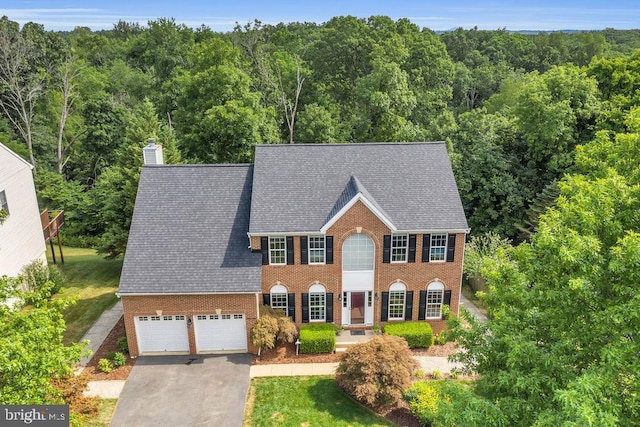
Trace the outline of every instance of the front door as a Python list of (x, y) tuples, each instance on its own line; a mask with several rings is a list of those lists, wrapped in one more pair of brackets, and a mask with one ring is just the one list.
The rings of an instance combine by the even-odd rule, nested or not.
[(365, 292), (351, 292), (350, 295), (351, 299), (350, 310), (350, 318), (351, 324), (365, 324)]

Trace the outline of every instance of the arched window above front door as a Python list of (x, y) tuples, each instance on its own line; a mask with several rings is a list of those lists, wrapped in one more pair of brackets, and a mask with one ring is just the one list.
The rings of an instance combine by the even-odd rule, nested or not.
[(343, 245), (342, 264), (343, 262), (343, 271), (374, 271), (375, 251), (374, 243), (371, 238), (364, 234), (354, 234), (347, 238)]

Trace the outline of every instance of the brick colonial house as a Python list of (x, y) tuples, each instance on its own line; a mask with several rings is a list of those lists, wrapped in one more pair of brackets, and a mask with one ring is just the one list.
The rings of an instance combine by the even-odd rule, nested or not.
[[(442, 306), (447, 304), (454, 315), (458, 313), (465, 235), (469, 231), (444, 143), (257, 145), (254, 165), (148, 165), (143, 166), (118, 295), (122, 298), (131, 355), (163, 353), (201, 353), (221, 351), (255, 351), (248, 339), (261, 303), (282, 309), (298, 324), (324, 322), (350, 327), (362, 327), (404, 320), (425, 320), (437, 331), (443, 329)], [(162, 163), (159, 155), (144, 155), (155, 163)], [(157, 153), (157, 147), (149, 146), (145, 150)]]

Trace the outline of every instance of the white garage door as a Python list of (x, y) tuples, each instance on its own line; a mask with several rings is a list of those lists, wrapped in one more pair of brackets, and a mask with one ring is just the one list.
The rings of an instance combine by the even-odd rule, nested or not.
[(169, 316), (141, 316), (135, 317), (136, 332), (138, 341), (138, 348), (140, 354), (155, 352), (189, 352), (189, 345), (186, 318), (184, 315)]
[(245, 319), (243, 314), (224, 314), (220, 315), (200, 315), (194, 316), (195, 322), (195, 331), (196, 347), (198, 352), (217, 351), (247, 351), (247, 344)]

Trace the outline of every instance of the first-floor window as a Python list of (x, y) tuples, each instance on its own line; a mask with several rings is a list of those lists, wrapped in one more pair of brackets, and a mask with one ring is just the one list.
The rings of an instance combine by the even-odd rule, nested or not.
[(270, 293), (270, 299), (271, 307), (275, 309), (282, 309), (286, 316), (287, 312), (287, 289), (282, 285), (276, 285), (271, 288)]
[(269, 239), (269, 259), (271, 265), (282, 265), (286, 264), (286, 242), (285, 237), (278, 237), (271, 236)]
[(318, 322), (325, 321), (326, 305), (326, 294), (324, 286), (320, 285), (313, 285), (310, 290), (309, 295), (309, 315), (310, 321), (314, 322)]
[(446, 244), (447, 238), (447, 233), (443, 234), (431, 234), (430, 257), (430, 261), (445, 261)]
[(444, 285), (439, 282), (433, 282), (429, 284), (427, 289), (426, 306), (426, 318), (441, 318), (442, 314), (442, 306), (444, 290)]
[(406, 288), (404, 284), (398, 283), (394, 283), (390, 288), (389, 295), (389, 299), (388, 316), (389, 320), (403, 320), (405, 311), (405, 302)]

